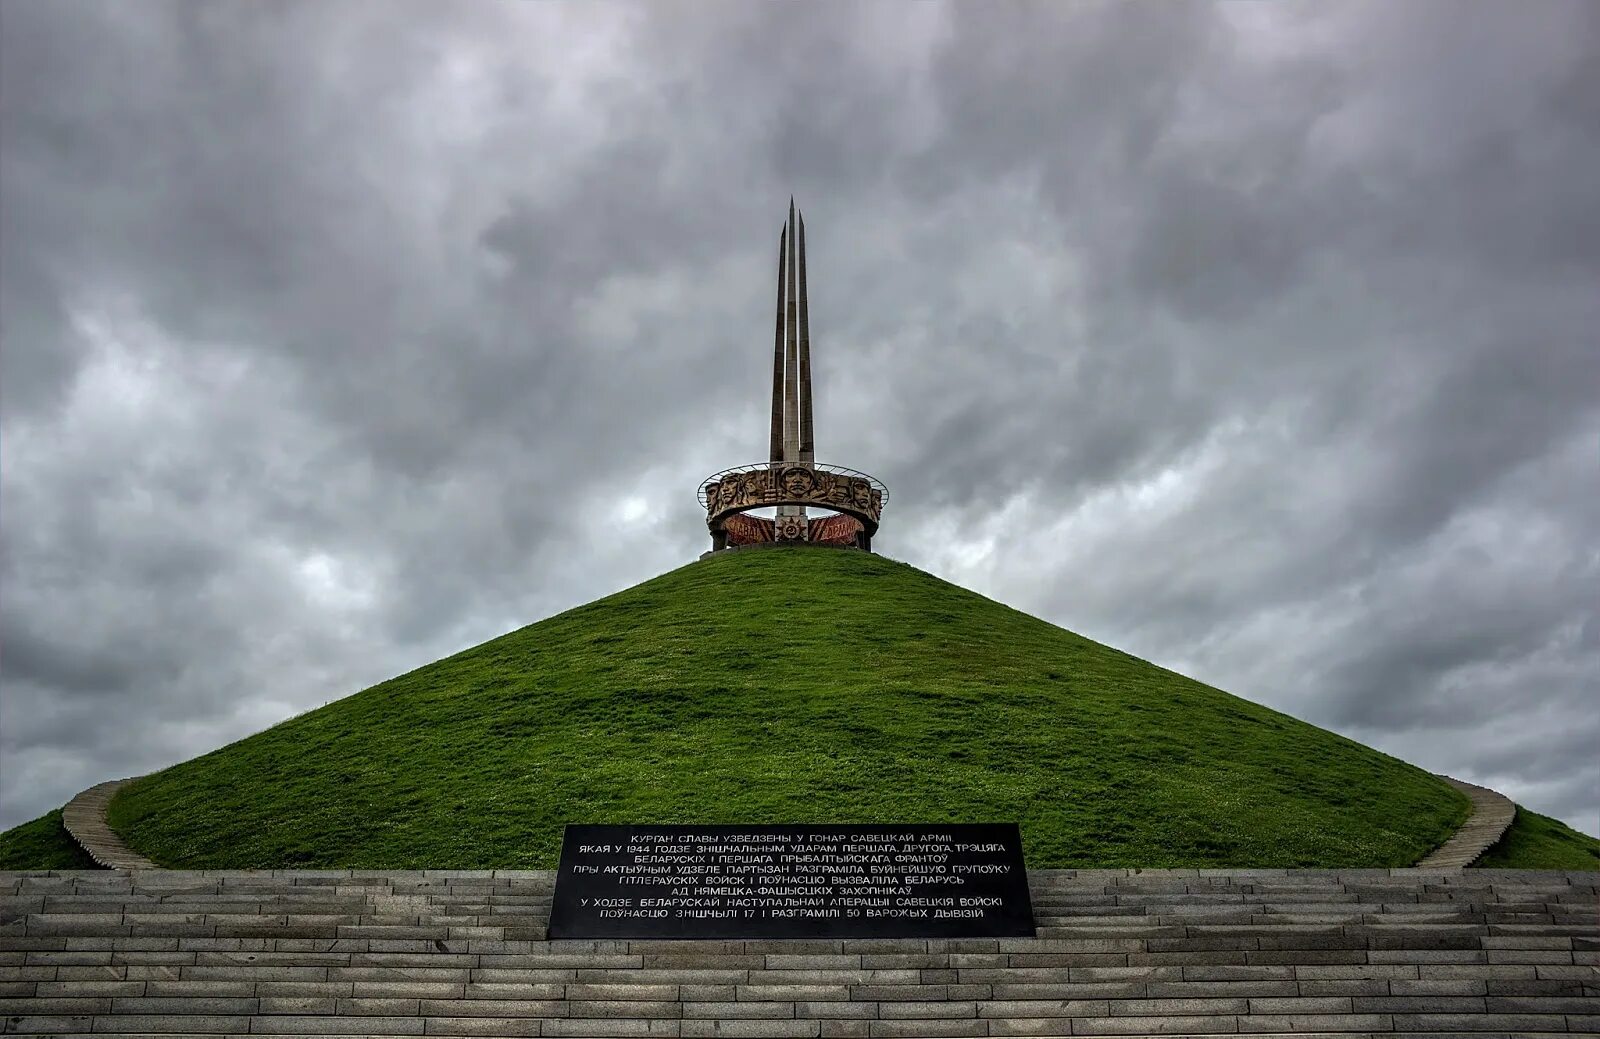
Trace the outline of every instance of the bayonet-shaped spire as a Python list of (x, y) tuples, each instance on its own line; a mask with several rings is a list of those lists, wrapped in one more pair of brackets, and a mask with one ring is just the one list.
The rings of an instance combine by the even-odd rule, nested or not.
[(799, 420), (799, 457), (802, 464), (814, 464), (814, 453), (811, 367), (810, 361), (808, 307), (806, 284), (805, 238), (803, 216), (799, 216), (798, 227), (798, 348), (800, 397)]
[(803, 221), (791, 196), (788, 220), (780, 237), (774, 359), (770, 459), (775, 464), (814, 464), (813, 420)]
[(786, 234), (788, 245), (786, 288), (786, 311), (783, 455), (786, 462), (799, 461), (798, 403), (799, 397), (797, 343), (796, 254), (795, 207), (791, 198)]
[(778, 261), (778, 278), (772, 400), (770, 447), (770, 460), (775, 464), (783, 461), (784, 412), (783, 399), (785, 336), (784, 316), (785, 302), (784, 280), (787, 250), (787, 226), (780, 236), (780, 247)]

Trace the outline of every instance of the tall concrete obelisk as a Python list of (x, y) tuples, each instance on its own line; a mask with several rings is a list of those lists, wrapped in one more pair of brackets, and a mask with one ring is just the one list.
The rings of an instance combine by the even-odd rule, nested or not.
[[(791, 199), (788, 221), (780, 237), (773, 381), (770, 459), (775, 470), (784, 465), (813, 465), (815, 460), (813, 430), (808, 311), (806, 289), (804, 222)], [(806, 518), (805, 506), (785, 505), (778, 508), (778, 517)]]

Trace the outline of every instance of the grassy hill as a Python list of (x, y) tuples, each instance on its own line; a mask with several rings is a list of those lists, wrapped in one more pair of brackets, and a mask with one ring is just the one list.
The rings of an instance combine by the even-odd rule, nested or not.
[(1600, 871), (1600, 840), (1575, 830), (1558, 820), (1527, 810), (1519, 805), (1512, 824), (1498, 842), (1489, 848), (1474, 866), (1486, 868), (1521, 868)]
[[(1501, 839), (1473, 866), (1480, 868), (1600, 871), (1600, 840), (1573, 829), (1562, 822), (1518, 806), (1514, 822)], [(0, 834), (0, 870), (84, 870), (101, 868), (81, 850), (62, 826), (60, 809)]]
[[(1432, 776), (1352, 742), (1112, 650), (886, 559), (845, 552), (770, 551), (722, 555), (492, 641), (142, 781), (114, 803), (113, 822), (143, 852), (170, 866), (552, 866), (564, 821), (921, 821), (1011, 818), (1022, 822), (1030, 866), (1408, 865), (1444, 838), (1465, 814), (1466, 802)], [(1513, 826), (1479, 866), (1600, 869), (1600, 841), (1521, 808)], [(94, 868), (61, 827), (59, 810), (0, 835), (0, 869)]]
[(61, 810), (56, 810), (0, 834), (0, 870), (88, 870), (101, 868), (72, 839), (63, 826)]
[(1356, 743), (1136, 659), (883, 557), (837, 550), (735, 552), (702, 561), (429, 665), (128, 786), (111, 807), (112, 824), (141, 852), (170, 867), (553, 867), (563, 822), (949, 821), (1019, 820), (1031, 866), (1392, 866), (1409, 864), (1447, 837), (1465, 816), (1468, 802), (1432, 775)]

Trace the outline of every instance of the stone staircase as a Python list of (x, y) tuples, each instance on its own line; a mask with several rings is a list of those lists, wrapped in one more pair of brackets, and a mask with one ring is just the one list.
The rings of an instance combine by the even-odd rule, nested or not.
[(0, 1024), (16, 1034), (691, 1036), (1319, 1035), (1324, 1034), (1528, 1035), (1600, 1033), (1600, 873), (1404, 869), (1287, 871), (1033, 871), (1030, 876), (1039, 931), (1034, 939), (746, 941), (544, 941), (553, 873), (520, 871), (373, 871), (0, 873)]

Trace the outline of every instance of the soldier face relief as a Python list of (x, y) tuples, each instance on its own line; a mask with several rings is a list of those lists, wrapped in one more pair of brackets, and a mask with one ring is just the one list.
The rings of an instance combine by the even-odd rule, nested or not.
[(808, 469), (801, 467), (791, 467), (784, 472), (782, 479), (785, 492), (790, 498), (809, 498), (815, 485), (813, 473)]

